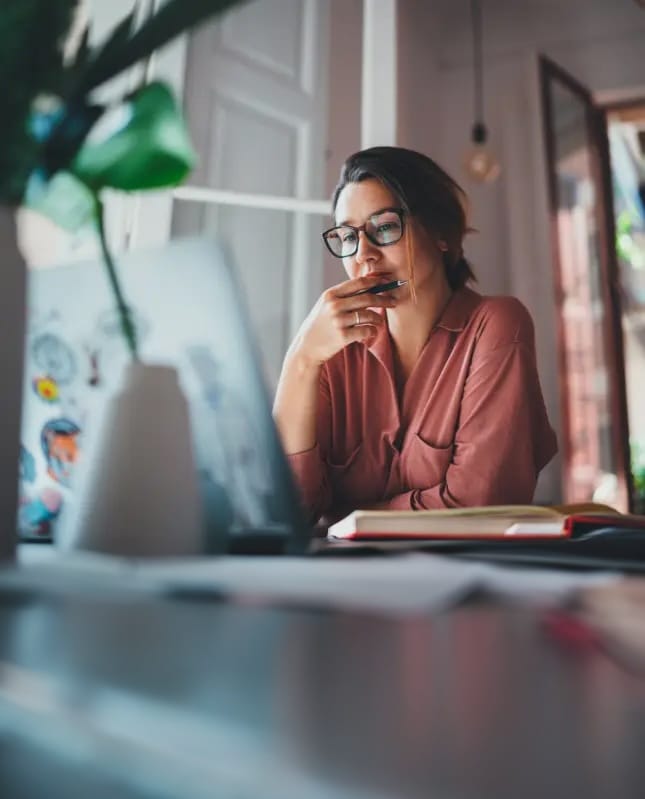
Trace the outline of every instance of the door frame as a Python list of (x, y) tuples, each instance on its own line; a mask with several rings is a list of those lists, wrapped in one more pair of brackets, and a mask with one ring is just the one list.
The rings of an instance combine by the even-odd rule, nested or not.
[(549, 206), (551, 247), (555, 276), (555, 294), (557, 314), (558, 368), (560, 391), (561, 422), (564, 438), (562, 452), (564, 474), (570, 469), (569, 433), (570, 422), (566, 391), (567, 368), (564, 344), (564, 323), (559, 310), (562, 304), (562, 268), (558, 240), (557, 203), (557, 187), (555, 175), (551, 167), (555, 160), (553, 109), (549, 92), (549, 84), (554, 78), (582, 99), (586, 107), (586, 121), (590, 145), (592, 174), (599, 188), (596, 199), (596, 220), (599, 238), (601, 289), (605, 308), (604, 329), (605, 352), (609, 381), (609, 400), (612, 419), (611, 438), (617, 473), (619, 503), (624, 511), (631, 511), (633, 504), (633, 483), (629, 445), (629, 436), (618, 269), (615, 247), (615, 226), (606, 109), (596, 103), (590, 90), (548, 57), (540, 54), (538, 58), (544, 139), (547, 159), (547, 179)]

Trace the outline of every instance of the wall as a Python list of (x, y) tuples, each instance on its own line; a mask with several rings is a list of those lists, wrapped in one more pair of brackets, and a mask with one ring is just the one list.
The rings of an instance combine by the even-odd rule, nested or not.
[[(640, 94), (645, 83), (645, 14), (631, 3), (609, 3), (598, 0), (573, 0), (557, 5), (550, 0), (528, 0), (519, 7), (508, 0), (490, 0), (485, 6), (484, 32), (486, 119), (491, 135), (491, 144), (501, 158), (504, 173), (494, 186), (469, 186), (460, 167), (472, 124), (472, 65), (468, 3), (434, 2), (438, 50), (425, 56), (440, 91), (441, 134), (437, 152), (439, 162), (465, 186), (472, 202), (472, 224), (480, 231), (466, 242), (466, 253), (475, 265), (481, 291), (488, 293), (513, 293), (526, 302), (536, 323), (536, 342), (541, 380), (550, 417), (559, 431), (559, 391), (557, 371), (554, 304), (541, 113), (536, 62), (537, 51), (547, 54), (602, 98), (618, 94)], [(559, 499), (559, 464), (556, 460), (543, 474), (536, 497), (539, 502)], [(424, 61), (419, 61), (419, 72), (425, 69)]]
[(438, 78), (437, 49), (434, 38), (437, 33), (439, 24), (435, 6), (430, 2), (420, 2), (416, 0), (398, 0), (397, 41), (397, 83), (398, 87), (397, 108), (397, 144), (422, 152), (436, 159), (439, 155), (442, 125), (442, 93)]

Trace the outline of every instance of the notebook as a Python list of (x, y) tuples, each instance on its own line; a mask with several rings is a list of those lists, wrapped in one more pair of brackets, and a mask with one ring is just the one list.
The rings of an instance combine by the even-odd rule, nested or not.
[(523, 505), (490, 506), (420, 511), (383, 511), (357, 510), (330, 527), (328, 533), (329, 539), (372, 540), (427, 540), (452, 538), (491, 539), (495, 540), (579, 538), (601, 528), (618, 527), (641, 529), (645, 536), (645, 516), (622, 514), (609, 506), (598, 503), (582, 503), (552, 507)]
[[(194, 450), (202, 498), (205, 552), (242, 551), (301, 551), (307, 547), (310, 532), (299, 506), (299, 499), (272, 420), (269, 400), (242, 297), (233, 269), (216, 243), (205, 239), (176, 239), (161, 250), (128, 252), (117, 260), (125, 296), (132, 307), (143, 361), (175, 365), (189, 405)], [(105, 398), (115, 391), (128, 358), (102, 262), (96, 261), (34, 271), (29, 274), (28, 307), (20, 462), (19, 538), (29, 541), (53, 541), (63, 505), (74, 502), (74, 475), (82, 459), (84, 439)]]

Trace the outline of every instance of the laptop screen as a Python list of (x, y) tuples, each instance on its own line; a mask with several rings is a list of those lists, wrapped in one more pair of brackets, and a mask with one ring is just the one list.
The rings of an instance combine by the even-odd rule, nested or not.
[[(239, 286), (221, 250), (209, 239), (179, 239), (156, 251), (133, 251), (119, 257), (118, 266), (125, 295), (133, 312), (143, 362), (174, 365), (189, 404), (194, 451), (202, 496), (205, 552), (242, 550), (245, 545), (257, 550), (302, 549), (308, 537), (296, 490), (273, 423), (269, 400)], [(117, 389), (128, 355), (104, 267), (100, 262), (88, 262), (31, 272), (29, 281), (20, 472), (19, 537), (25, 540), (54, 540), (63, 505), (74, 502), (75, 473), (82, 467), (83, 443), (105, 399)]]

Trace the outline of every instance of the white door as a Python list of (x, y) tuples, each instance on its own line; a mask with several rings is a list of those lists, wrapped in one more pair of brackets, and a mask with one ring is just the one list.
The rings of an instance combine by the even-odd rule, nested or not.
[(275, 384), (283, 356), (293, 331), (321, 290), (322, 250), (319, 233), (325, 220), (320, 216), (297, 211), (267, 209), (261, 200), (268, 195), (305, 200), (324, 197), (325, 154), (327, 123), (327, 80), (329, 0), (257, 0), (232, 11), (221, 20), (202, 27), (188, 41), (184, 100), (188, 121), (200, 161), (190, 180), (190, 185), (251, 195), (249, 206), (174, 200), (172, 235), (184, 235), (207, 232), (215, 234), (229, 252), (243, 285), (271, 386)]

